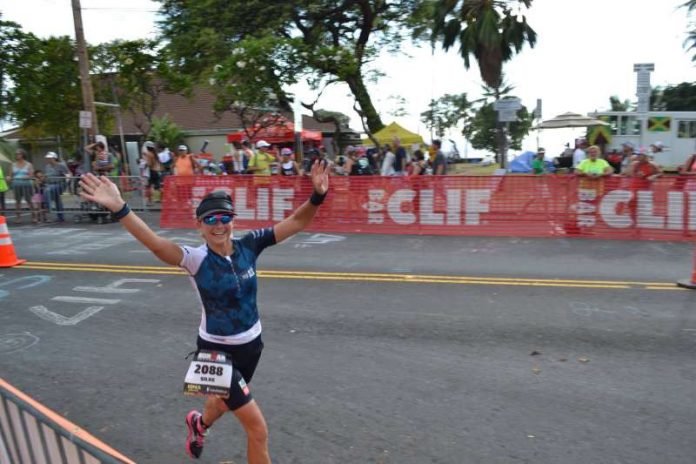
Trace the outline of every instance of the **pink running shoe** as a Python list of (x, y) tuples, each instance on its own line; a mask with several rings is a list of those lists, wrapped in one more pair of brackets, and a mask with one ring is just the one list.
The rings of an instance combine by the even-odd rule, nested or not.
[(207, 434), (207, 428), (204, 427), (202, 423), (202, 414), (195, 410), (191, 410), (187, 415), (185, 421), (188, 431), (186, 442), (186, 452), (191, 458), (198, 459), (203, 452), (204, 438)]

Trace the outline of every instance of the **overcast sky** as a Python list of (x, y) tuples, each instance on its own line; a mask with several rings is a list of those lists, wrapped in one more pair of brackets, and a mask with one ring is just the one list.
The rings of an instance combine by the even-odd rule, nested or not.
[[(655, 63), (655, 70), (651, 78), (652, 85), (665, 85), (696, 80), (696, 70), (683, 46), (688, 26), (687, 12), (678, 6), (685, 0), (534, 0), (527, 19), (539, 36), (534, 49), (527, 47), (505, 67), (507, 81), (516, 87), (515, 94), (532, 110), (538, 97), (542, 99), (544, 120), (567, 111), (584, 113), (607, 109), (610, 94), (634, 100), (636, 80), (633, 63)], [(419, 120), (419, 114), (427, 109), (428, 101), (444, 94), (467, 92), (473, 99), (481, 95), (481, 81), (476, 66), (467, 71), (456, 51), (431, 53), (430, 48), (405, 47), (407, 55), (384, 56), (376, 63), (387, 76), (370, 89), (385, 124), (394, 119), (389, 113), (394, 110), (394, 95), (406, 98), (408, 115), (397, 119), (399, 123), (429, 139), (428, 131)], [(131, 39), (155, 35), (157, 3), (146, 0), (81, 0), (86, 40), (94, 44), (119, 38)], [(0, 0), (0, 9), (3, 19), (17, 22), (26, 30), (41, 36), (74, 34), (70, 0)], [(324, 93), (319, 106), (353, 115), (352, 104), (347, 87), (337, 86)], [(562, 141), (570, 141), (574, 133), (548, 130), (541, 133), (541, 144), (554, 153), (561, 150)], [(534, 133), (524, 145), (534, 149)], [(300, 87), (299, 92), (309, 100), (312, 96)], [(362, 129), (355, 117), (351, 127)]]

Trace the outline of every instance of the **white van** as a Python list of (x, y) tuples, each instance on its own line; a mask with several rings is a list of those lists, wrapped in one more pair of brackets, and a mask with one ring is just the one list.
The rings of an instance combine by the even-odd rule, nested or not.
[[(605, 147), (605, 153), (609, 153), (615, 149), (621, 153), (621, 143), (630, 142), (637, 148), (642, 146), (648, 149), (650, 145), (660, 142), (664, 145), (663, 151), (655, 155), (654, 162), (661, 166), (665, 171), (675, 171), (688, 157), (696, 152), (696, 111), (692, 112), (651, 111), (642, 118), (635, 112), (598, 112), (589, 114), (589, 116), (604, 120), (611, 125), (606, 128), (609, 133), (609, 142)], [(592, 142), (594, 133), (599, 129), (595, 127), (588, 129), (588, 137)]]

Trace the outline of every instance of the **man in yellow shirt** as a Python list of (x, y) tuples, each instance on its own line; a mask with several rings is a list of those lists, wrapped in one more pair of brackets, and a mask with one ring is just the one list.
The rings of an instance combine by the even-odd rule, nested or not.
[(259, 140), (256, 144), (257, 151), (252, 157), (249, 162), (247, 169), (250, 172), (254, 175), (263, 176), (271, 176), (271, 164), (276, 162), (275, 156), (270, 153), (269, 149), (271, 145), (263, 140)]
[(600, 150), (598, 146), (594, 145), (587, 149), (588, 158), (580, 162), (576, 168), (575, 171), (578, 176), (583, 177), (597, 178), (611, 175), (614, 171), (607, 161), (599, 157)]

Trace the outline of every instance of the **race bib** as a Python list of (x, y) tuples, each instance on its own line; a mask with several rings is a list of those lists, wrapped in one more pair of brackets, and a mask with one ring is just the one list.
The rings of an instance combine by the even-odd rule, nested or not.
[(223, 398), (228, 398), (232, 379), (233, 367), (231, 360), (223, 353), (204, 351), (200, 351), (191, 363), (186, 375), (184, 385), (184, 394), (196, 396), (215, 396)]

